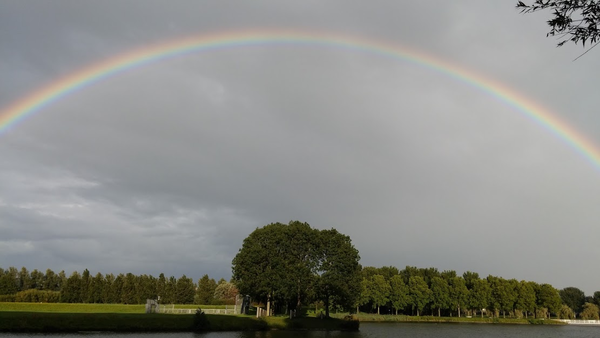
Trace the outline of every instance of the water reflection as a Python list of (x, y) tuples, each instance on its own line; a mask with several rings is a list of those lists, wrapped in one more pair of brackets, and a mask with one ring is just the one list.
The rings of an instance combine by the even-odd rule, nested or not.
[(450, 338), (475, 337), (480, 338), (519, 338), (523, 337), (532, 338), (593, 338), (600, 337), (600, 326), (590, 327), (570, 325), (564, 326), (532, 325), (500, 325), (478, 324), (428, 324), (418, 323), (414, 324), (406, 323), (362, 323), (360, 332), (295, 331), (230, 332), (190, 333), (121, 333), (91, 332), (68, 334), (22, 334), (0, 333), (0, 338), (301, 338), (373, 338), (406, 337), (435, 338), (445, 337)]

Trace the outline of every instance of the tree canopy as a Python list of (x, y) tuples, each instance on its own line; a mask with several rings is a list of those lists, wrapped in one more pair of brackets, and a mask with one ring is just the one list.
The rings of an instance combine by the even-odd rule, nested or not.
[(314, 300), (321, 300), (325, 305), (325, 309), (328, 315), (330, 303), (347, 308), (352, 307), (357, 303), (360, 291), (360, 258), (349, 237), (334, 230), (320, 230), (311, 228), (309, 224), (291, 220), (290, 224), (272, 223), (254, 231), (244, 240), (242, 246), (232, 262), (233, 281), (242, 294), (248, 294), (256, 300), (265, 302), (269, 308), (271, 302), (275, 300), (275, 306), (279, 310), (300, 308), (301, 304)]
[(535, 0), (532, 4), (527, 4), (522, 1), (518, 1), (516, 7), (520, 9), (524, 13), (530, 13), (548, 9), (552, 12), (553, 18), (547, 21), (550, 29), (546, 36), (555, 36), (559, 38), (558, 46), (561, 46), (570, 40), (576, 44), (581, 42), (584, 47), (587, 41), (591, 44), (596, 44), (600, 35), (600, 31), (597, 26), (600, 22), (600, 3), (596, 0)]

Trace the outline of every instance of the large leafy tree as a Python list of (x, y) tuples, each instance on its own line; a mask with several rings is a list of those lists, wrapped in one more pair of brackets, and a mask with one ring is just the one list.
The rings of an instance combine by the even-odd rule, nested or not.
[(483, 310), (489, 306), (491, 295), (491, 289), (489, 284), (487, 280), (483, 279), (472, 279), (472, 288), (469, 294), (469, 307), (475, 311), (479, 310), (481, 313), (481, 317), (483, 317)]
[(316, 233), (316, 262), (315, 267), (317, 275), (317, 289), (315, 293), (316, 298), (324, 302), (326, 312), (326, 316), (329, 316), (329, 310), (330, 300), (335, 305), (348, 309), (357, 303), (361, 289), (360, 278), (361, 266), (359, 263), (360, 258), (358, 250), (354, 247), (349, 236), (340, 233), (334, 229), (322, 230)]
[(408, 286), (404, 282), (402, 275), (395, 275), (390, 278), (390, 288), (391, 286), (390, 301), (392, 306), (395, 310), (397, 316), (398, 310), (406, 308), (409, 304), (410, 300)]
[(469, 291), (466, 286), (464, 278), (455, 276), (450, 278), (449, 279), (449, 297), (450, 297), (449, 301), (453, 308), (456, 308), (459, 318), (461, 315), (461, 308), (465, 307), (468, 301)]
[(293, 221), (288, 224), (274, 223), (256, 229), (244, 241), (242, 247), (232, 262), (233, 280), (241, 293), (250, 295), (256, 300), (266, 302), (269, 309), (272, 299), (282, 304), (287, 304), (289, 308), (296, 308), (313, 297), (323, 301), (328, 315), (330, 302), (347, 308), (355, 305), (360, 292), (360, 269), (358, 252), (353, 246), (349, 237), (339, 233), (335, 229), (318, 231), (306, 223)]
[(447, 310), (450, 306), (450, 291), (449, 286), (446, 280), (440, 277), (433, 277), (431, 281), (431, 302), (432, 310), (437, 307), (438, 313), (438, 317), (441, 316), (441, 309)]
[(413, 307), (413, 312), (415, 309), (418, 317), (425, 306), (430, 301), (431, 297), (431, 291), (422, 276), (411, 276), (408, 283), (410, 300)]
[(572, 309), (576, 313), (581, 313), (583, 306), (586, 301), (585, 295), (583, 291), (575, 287), (568, 287), (559, 291), (560, 299), (561, 297), (562, 302)]
[(287, 242), (285, 235), (285, 229), (287, 225), (280, 223), (274, 223), (258, 228), (244, 239), (242, 247), (232, 261), (232, 275), (234, 282), (238, 287), (240, 293), (250, 295), (254, 300), (267, 302), (268, 314), (270, 313), (271, 300), (282, 296), (289, 291), (285, 282), (288, 277), (286, 274), (289, 270), (286, 265), (286, 252), (289, 246), (295, 246), (298, 244)]
[(377, 308), (377, 314), (380, 314), (380, 307), (386, 304), (389, 300), (389, 296), (391, 292), (390, 284), (386, 281), (385, 277), (381, 275), (375, 275), (370, 278), (369, 289), (370, 299), (372, 303), (374, 308)]
[(524, 281), (520, 281), (516, 289), (517, 291), (517, 296), (515, 304), (515, 308), (525, 313), (525, 317), (527, 318), (529, 313), (535, 311), (536, 302), (535, 283), (531, 282)]
[(559, 38), (558, 46), (561, 46), (570, 40), (576, 44), (581, 42), (584, 47), (587, 41), (591, 44), (597, 43), (600, 33), (598, 26), (600, 22), (600, 1), (594, 0), (536, 0), (531, 3), (527, 4), (522, 1), (517, 1), (517, 6), (523, 13), (530, 13), (545, 10), (551, 10), (553, 17), (547, 22), (550, 27), (550, 31), (546, 34), (549, 36), (555, 36)]
[[(556, 313), (560, 310), (562, 303), (558, 290), (553, 287), (549, 284), (540, 284), (536, 290), (536, 296), (538, 309), (542, 308), (546, 308), (551, 313)], [(549, 316), (549, 312), (545, 314)]]

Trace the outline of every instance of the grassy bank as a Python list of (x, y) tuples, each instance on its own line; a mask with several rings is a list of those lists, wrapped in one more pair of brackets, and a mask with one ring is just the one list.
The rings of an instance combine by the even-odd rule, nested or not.
[[(9, 302), (0, 302), (0, 312), (4, 311), (19, 312), (17, 311), (30, 312), (51, 312), (84, 313), (145, 313), (145, 305), (106, 304), (51, 303), (31, 303)], [(209, 309), (225, 309), (226, 305), (205, 305), (183, 304), (176, 304), (173, 308), (195, 309), (199, 307)], [(170, 309), (172, 305), (164, 305)], [(233, 306), (229, 304), (228, 308), (232, 308)]]
[[(358, 315), (353, 315), (361, 322), (418, 322), (441, 323), (476, 323), (499, 324), (540, 324), (563, 325), (565, 324), (561, 322), (547, 319), (546, 320), (529, 318), (530, 319), (504, 318), (474, 317), (470, 318), (464, 317), (447, 317), (425, 316), (386, 315), (382, 315), (362, 313)], [(341, 318), (345, 315), (338, 314), (332, 315), (334, 318)]]
[[(90, 331), (139, 332), (191, 332), (194, 322), (194, 315), (180, 315), (133, 313), (88, 313), (0, 311), (0, 332), (67, 332)], [(264, 319), (258, 319), (250, 316), (222, 315), (205, 315), (209, 325), (205, 329), (209, 331), (255, 331), (275, 329), (284, 330), (340, 330), (348, 327), (348, 322), (338, 319), (323, 320), (315, 318), (301, 318), (290, 320), (284, 317), (272, 317)]]

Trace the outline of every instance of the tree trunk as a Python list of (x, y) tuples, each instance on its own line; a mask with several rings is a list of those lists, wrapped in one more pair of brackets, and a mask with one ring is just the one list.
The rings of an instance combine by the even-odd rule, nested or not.
[(438, 309), (438, 317), (441, 317), (441, 310), (439, 306)]
[(381, 307), (377, 306), (377, 314), (380, 315), (380, 308)]
[(395, 309), (395, 313), (397, 317), (398, 314), (398, 309)]
[(266, 308), (267, 313), (266, 316), (270, 316), (270, 309), (271, 305), (270, 298), (271, 297), (269, 293), (267, 300), (267, 310)]
[(357, 316), (359, 313), (359, 307), (357, 304), (356, 312)]
[(326, 294), (325, 301), (325, 307), (326, 313), (326, 317), (329, 318), (329, 296), (330, 295)]
[(417, 316), (420, 316), (419, 311), (417, 308)]
[(460, 314), (461, 309), (460, 308), (460, 304), (458, 307), (458, 316), (460, 319), (461, 316), (461, 312)]

